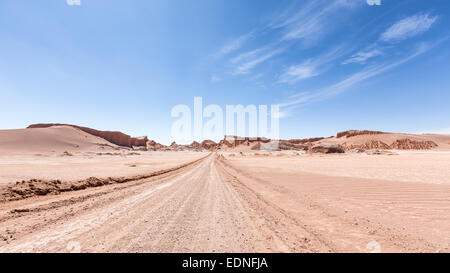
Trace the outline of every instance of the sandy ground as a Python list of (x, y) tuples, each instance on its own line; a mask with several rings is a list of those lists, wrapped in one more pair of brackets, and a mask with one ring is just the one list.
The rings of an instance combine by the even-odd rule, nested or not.
[(303, 173), (320, 174), (331, 176), (376, 179), (395, 181), (413, 182), (437, 184), (450, 184), (450, 151), (391, 151), (397, 155), (382, 155), (352, 154), (326, 155), (317, 154), (313, 155), (297, 155), (300, 153), (287, 151), (279, 152), (265, 152), (261, 151), (245, 153), (242, 157), (240, 153), (232, 152), (224, 153), (227, 159), (244, 169), (263, 169), (268, 172), (279, 173), (287, 173), (294, 174), (299, 172)]
[(101, 138), (86, 133), (73, 127), (61, 126), (57, 126), (49, 128), (6, 130), (0, 130), (0, 186), (24, 180), (37, 179), (44, 179), (48, 180), (57, 179), (67, 181), (81, 180), (91, 177), (104, 178), (140, 175), (150, 173), (158, 170), (167, 169), (190, 162), (205, 156), (208, 153), (190, 152), (157, 152), (135, 151), (112, 144)]
[[(276, 204), (305, 222), (310, 222), (313, 229), (340, 246), (336, 248), (345, 251), (352, 247), (357, 247), (357, 251), (365, 251), (361, 247), (371, 236), (381, 247), (382, 251), (394, 252), (399, 251), (450, 251), (450, 168), (450, 157), (449, 153), (423, 152), (401, 152), (397, 156), (375, 155), (344, 155), (282, 156), (290, 153), (278, 153), (278, 156), (256, 156), (247, 154), (243, 156), (225, 156), (225, 163), (233, 167), (242, 177), (247, 177), (250, 185), (267, 200)], [(310, 205), (310, 211), (304, 209)]]
[[(238, 157), (223, 157), (213, 154), (203, 160), (187, 167), (153, 178), (50, 196), (37, 197), (0, 204), (0, 252), (244, 252), (369, 252), (373, 251), (390, 252), (450, 252), (450, 224), (448, 218), (450, 214), (450, 185), (445, 183), (438, 184), (324, 175), (291, 170), (287, 158), (277, 156), (261, 158), (252, 156)], [(340, 160), (335, 155), (322, 158), (333, 162)]]
[(66, 181), (72, 181), (85, 179), (91, 177), (96, 177), (98, 178), (132, 176), (145, 174), (160, 170), (167, 169), (190, 162), (205, 156), (209, 153), (193, 152), (160, 152), (126, 151), (116, 155), (80, 155), (74, 154), (74, 156), (35, 156), (31, 155), (19, 156), (0, 156), (0, 185), (3, 185), (19, 181), (33, 179), (58, 179)]
[[(28, 199), (3, 205), (0, 211), (0, 230), (5, 230), (4, 237), (13, 236), (0, 244), (0, 252), (64, 252), (75, 250), (90, 252), (256, 252), (279, 251), (329, 251), (328, 247), (312, 238), (308, 239), (309, 233), (282, 213), (266, 204), (237, 182), (216, 163), (213, 155), (198, 164), (175, 173), (154, 180), (140, 181), (124, 186), (105, 187), (72, 193), (55, 197), (45, 197), (41, 201)], [(21, 207), (24, 213), (10, 213), (13, 208)]]
[[(394, 155), (375, 155), (351, 153), (335, 155), (310, 155), (292, 151), (274, 152), (259, 151), (210, 153), (186, 152), (144, 152), (121, 148), (70, 127), (53, 127), (48, 129), (16, 130), (0, 131), (0, 192), (15, 194), (0, 200), (0, 252), (450, 252), (450, 153), (445, 147), (431, 151), (396, 151)], [(73, 181), (91, 177), (104, 178), (123, 177), (113, 183), (90, 184), (90, 179), (86, 182), (88, 187), (74, 187)], [(63, 180), (59, 184), (54, 181), (14, 183), (26, 179)], [(41, 186), (59, 187), (57, 191), (42, 191)], [(14, 195), (29, 190), (34, 194)]]

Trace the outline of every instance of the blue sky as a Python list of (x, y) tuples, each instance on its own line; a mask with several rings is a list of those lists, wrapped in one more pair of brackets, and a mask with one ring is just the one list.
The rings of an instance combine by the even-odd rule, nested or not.
[(170, 143), (170, 128), (175, 119), (170, 116), (171, 108), (179, 103), (192, 106), (194, 96), (202, 96), (205, 104), (281, 104), (280, 134), (283, 139), (333, 135), (338, 131), (350, 129), (367, 129), (402, 132), (450, 132), (450, 2), (446, 0), (381, 0), (381, 6), (370, 6), (363, 0), (266, 1), (244, 0), (149, 1), (81, 0), (81, 6), (68, 6), (65, 0), (32, 1), (26, 0), (1, 0), (0, 5), (0, 128), (22, 128), (32, 123), (43, 122), (72, 123), (107, 130), (120, 130), (133, 135), (146, 135), (163, 143)]

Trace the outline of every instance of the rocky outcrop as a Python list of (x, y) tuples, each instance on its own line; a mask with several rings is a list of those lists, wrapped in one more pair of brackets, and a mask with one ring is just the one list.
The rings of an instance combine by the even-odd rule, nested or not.
[(134, 146), (140, 146), (145, 147), (148, 140), (147, 137), (133, 138), (130, 136), (118, 131), (104, 131), (96, 130), (91, 128), (74, 125), (68, 124), (34, 124), (27, 127), (28, 128), (47, 128), (55, 126), (70, 126), (90, 134), (104, 139), (112, 143), (117, 145), (131, 148)]
[(316, 138), (300, 139), (295, 139), (287, 140), (287, 142), (295, 144), (303, 144), (315, 142), (325, 139), (324, 137), (320, 137)]
[(258, 143), (254, 144), (251, 148), (251, 150), (261, 150), (261, 143)]
[(147, 137), (148, 136), (141, 136), (143, 137), (131, 138), (131, 145), (134, 146), (145, 147), (147, 146), (147, 142), (149, 141)]
[(166, 146), (156, 142), (153, 140), (148, 140), (146, 144), (147, 150), (154, 151), (162, 150), (168, 147), (166, 147)]
[(271, 141), (271, 140), (266, 138), (260, 137), (247, 137), (229, 136), (225, 136), (224, 140), (222, 141), (221, 142), (221, 143), (225, 143), (226, 142), (230, 144), (233, 148), (240, 145), (250, 146), (251, 144), (258, 143), (267, 143)]
[(345, 143), (341, 145), (349, 149), (360, 149), (364, 150), (381, 149), (390, 149), (390, 146), (385, 143), (381, 141), (378, 141), (372, 140), (363, 144), (357, 145), (359, 144), (349, 144)]
[(355, 136), (362, 135), (375, 135), (382, 134), (386, 134), (388, 133), (378, 131), (360, 130), (348, 130), (350, 131), (346, 131), (337, 133), (336, 137), (339, 138), (346, 136), (348, 138)]
[(369, 141), (364, 144), (349, 144), (345, 143), (341, 145), (348, 149), (354, 149), (373, 150), (378, 149), (387, 150), (391, 149), (404, 150), (427, 150), (432, 149), (438, 147), (438, 145), (431, 141), (416, 141), (408, 139), (401, 139), (395, 141), (390, 145), (378, 140), (373, 140)]
[(292, 150), (301, 151), (305, 151), (309, 150), (312, 145), (302, 144), (298, 143), (294, 143), (290, 141), (288, 141), (280, 140), (278, 146), (280, 150)]
[(226, 140), (224, 139), (225, 140), (221, 140), (218, 145), (219, 150), (220, 149), (225, 148), (232, 148), (233, 146), (233, 144), (232, 144)]
[(211, 140), (204, 140), (200, 145), (202, 149), (211, 150), (211, 151), (217, 149), (218, 144)]
[(319, 143), (310, 148), (309, 151), (311, 153), (322, 153), (326, 154), (337, 153), (345, 153), (346, 149), (343, 146), (335, 144), (331, 144)]
[(390, 146), (391, 149), (406, 150), (427, 150), (432, 149), (438, 147), (438, 146), (435, 142), (431, 141), (416, 141), (408, 139), (400, 139), (402, 140), (397, 140), (393, 143)]
[(189, 145), (190, 148), (197, 149), (201, 147), (201, 144), (196, 141), (193, 141), (191, 145)]

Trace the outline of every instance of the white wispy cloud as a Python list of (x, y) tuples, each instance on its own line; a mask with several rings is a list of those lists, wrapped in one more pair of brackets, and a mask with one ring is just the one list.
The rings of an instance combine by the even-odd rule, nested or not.
[(376, 42), (367, 48), (356, 53), (351, 56), (341, 64), (357, 63), (364, 64), (368, 60), (377, 56), (383, 55), (385, 49), (388, 49), (389, 47), (382, 43), (385, 42), (391, 43), (394, 42), (398, 42), (405, 39), (413, 37), (427, 31), (434, 23), (438, 18), (437, 16), (433, 17), (430, 17), (430, 14), (417, 14), (398, 21), (381, 34), (378, 42)]
[(432, 16), (431, 17), (429, 13), (425, 14), (417, 14), (403, 19), (397, 22), (390, 27), (381, 35), (380, 40), (386, 42), (397, 42), (418, 35), (427, 31), (437, 20), (439, 16)]
[(370, 49), (372, 50), (361, 51), (353, 55), (342, 63), (342, 64), (357, 63), (363, 64), (364, 63), (369, 59), (370, 59), (377, 56), (382, 55), (382, 51), (378, 49)]
[(242, 53), (234, 57), (230, 60), (230, 63), (234, 64), (238, 64), (239, 63), (250, 59), (253, 58), (262, 52), (268, 49), (266, 48), (259, 48), (257, 49), (256, 49)]
[(235, 51), (241, 48), (245, 43), (246, 42), (253, 37), (253, 32), (252, 32), (242, 35), (228, 43), (223, 46), (216, 54), (216, 56), (219, 56), (226, 55)]
[(348, 52), (351, 49), (345, 45), (339, 45), (330, 50), (324, 54), (320, 55), (313, 59), (309, 59), (299, 64), (291, 66), (285, 70), (283, 74), (279, 78), (278, 83), (286, 83), (293, 84), (301, 80), (311, 78), (319, 75), (330, 68), (332, 63), (336, 60), (340, 58)]
[(284, 51), (284, 48), (277, 48), (273, 49), (269, 48), (261, 48), (263, 49), (258, 49), (242, 54), (230, 61), (236, 66), (233, 73), (236, 74), (247, 74), (255, 67), (265, 61), (279, 54)]
[[(360, 4), (360, 0), (308, 0), (299, 8), (295, 5), (290, 7), (280, 14), (270, 23), (238, 38), (224, 46), (215, 56), (223, 56), (240, 50), (248, 40), (263, 35), (269, 30), (277, 33), (276, 38), (272, 38), (267, 44), (253, 50), (243, 52), (231, 58), (228, 62), (232, 68), (232, 74), (236, 75), (249, 74), (255, 67), (268, 60), (278, 55), (293, 45), (292, 40), (302, 40), (305, 45), (317, 40), (317, 38), (327, 32), (333, 24), (334, 20), (327, 16), (342, 9), (348, 9)], [(293, 83), (299, 80), (316, 76), (320, 74), (324, 70), (322, 60), (312, 60), (310, 59), (286, 69), (283, 76), (280, 77), (279, 82), (289, 83)]]
[(303, 63), (298, 65), (296, 65), (290, 66), (281, 76), (278, 82), (281, 83), (288, 83), (292, 84), (304, 79), (314, 77), (320, 74), (317, 70), (317, 65), (313, 64), (311, 60), (308, 60)]
[(394, 62), (373, 66), (369, 67), (349, 76), (343, 80), (324, 88), (311, 92), (305, 92), (295, 95), (287, 102), (280, 104), (281, 107), (286, 107), (305, 104), (314, 101), (318, 101), (330, 98), (346, 91), (351, 87), (357, 84), (386, 72), (426, 52), (438, 44), (439, 42), (433, 44), (425, 43), (418, 45), (416, 49), (407, 56)]
[[(287, 11), (276, 17), (270, 25), (273, 28), (280, 28), (284, 29), (284, 34), (281, 40), (302, 40), (306, 43), (311, 43), (318, 40), (323, 35), (333, 27), (332, 21), (329, 15), (340, 10), (349, 10), (359, 4), (359, 2), (354, 0), (314, 0), (309, 2), (300, 9), (294, 13)], [(293, 9), (291, 6), (289, 9)]]

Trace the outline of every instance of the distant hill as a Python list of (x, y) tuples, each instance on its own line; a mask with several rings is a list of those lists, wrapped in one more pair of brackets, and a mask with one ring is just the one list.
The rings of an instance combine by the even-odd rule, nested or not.
[(146, 147), (148, 141), (147, 137), (141, 137), (135, 138), (118, 131), (104, 131), (96, 130), (91, 128), (74, 125), (68, 124), (34, 124), (27, 127), (28, 129), (37, 128), (47, 128), (57, 126), (69, 126), (83, 131), (92, 135), (100, 137), (114, 144), (121, 146), (128, 147), (139, 146)]

